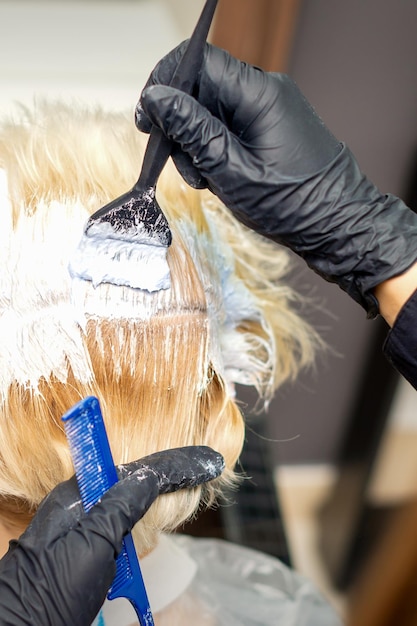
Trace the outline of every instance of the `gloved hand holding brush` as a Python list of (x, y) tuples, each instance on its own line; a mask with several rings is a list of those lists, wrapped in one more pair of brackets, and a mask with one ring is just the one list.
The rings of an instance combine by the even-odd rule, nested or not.
[(208, 186), (232, 211), (237, 219), (259, 233), (290, 248), (306, 260), (309, 266), (328, 281), (335, 282), (366, 309), (370, 317), (378, 314), (378, 303), (373, 293), (375, 286), (407, 270), (417, 260), (417, 216), (397, 197), (382, 194), (361, 172), (355, 158), (346, 146), (339, 142), (326, 127), (291, 79), (284, 74), (268, 73), (239, 61), (224, 51), (208, 45), (195, 99), (167, 86), (184, 50), (183, 44), (161, 60), (151, 75), (136, 110), (136, 124), (140, 130), (148, 132), (152, 124), (159, 126), (175, 143), (173, 157), (184, 178), (193, 186)]
[(71, 624), (79, 626), (90, 626), (102, 605), (115, 573), (115, 557), (121, 549), (122, 539), (145, 513), (159, 495), (202, 484), (218, 476), (224, 467), (222, 456), (207, 447), (196, 446), (176, 449), (157, 453), (119, 468), (120, 479), (87, 514), (84, 513), (75, 477), (57, 486), (43, 502), (29, 527), (19, 540), (11, 543), (8, 553), (0, 561), (0, 625), (5, 626), (67, 626)]

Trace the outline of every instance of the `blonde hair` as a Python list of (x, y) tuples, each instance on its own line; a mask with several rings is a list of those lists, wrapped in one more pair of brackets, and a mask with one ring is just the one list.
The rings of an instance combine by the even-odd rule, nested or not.
[[(136, 540), (139, 553), (152, 548), (157, 530), (173, 530), (196, 512), (201, 502), (212, 503), (219, 492), (234, 481), (233, 470), (243, 445), (244, 423), (232, 392), (234, 382), (253, 385), (267, 404), (278, 385), (295, 377), (300, 368), (311, 364), (320, 339), (296, 311), (297, 296), (283, 280), (290, 266), (287, 252), (241, 226), (211, 192), (193, 190), (185, 184), (171, 163), (164, 169), (156, 193), (173, 232), (173, 242), (168, 254), (172, 288), (152, 294), (106, 284), (93, 289), (87, 281), (76, 284), (65, 273), (74, 238), (82, 236), (82, 224), (91, 213), (130, 188), (137, 179), (146, 138), (135, 130), (131, 116), (42, 101), (31, 111), (22, 107), (18, 119), (4, 122), (0, 130), (0, 168), (4, 170), (8, 188), (1, 199), (0, 218), (8, 238), (0, 255), (3, 269), (0, 284), (0, 370), (2, 377), (0, 416), (0, 519), (26, 524), (42, 499), (56, 484), (72, 475), (73, 469), (60, 417), (76, 402), (91, 393), (100, 399), (115, 463), (124, 463), (161, 449), (194, 444), (207, 444), (223, 454), (227, 468), (221, 477), (206, 486), (160, 498), (136, 528)], [(117, 313), (119, 305), (127, 301), (138, 316)]]

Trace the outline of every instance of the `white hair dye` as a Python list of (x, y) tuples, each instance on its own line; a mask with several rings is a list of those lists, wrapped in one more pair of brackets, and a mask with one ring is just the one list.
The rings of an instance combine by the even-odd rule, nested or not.
[(89, 233), (81, 237), (80, 242), (69, 262), (69, 270), (72, 277), (90, 280), (95, 288), (102, 283), (125, 286), (145, 290), (152, 292), (170, 288), (170, 274), (167, 259), (167, 248), (146, 243), (118, 240), (102, 233), (102, 228), (97, 235), (94, 230), (90, 229)]
[[(168, 277), (161, 286), (152, 277), (160, 275), (161, 257), (148, 255), (146, 272), (150, 289), (133, 288), (123, 285), (81, 279), (70, 270), (89, 212), (78, 202), (56, 202), (40, 204), (31, 214), (21, 210), (16, 226), (12, 226), (12, 211), (7, 192), (6, 172), (0, 171), (0, 186), (3, 227), (1, 231), (1, 258), (3, 270), (0, 277), (0, 337), (3, 349), (0, 359), (0, 396), (4, 398), (12, 381), (37, 391), (39, 379), (53, 375), (60, 381), (66, 382), (69, 365), (78, 381), (89, 382), (93, 376), (89, 357), (84, 347), (83, 337), (88, 319), (145, 321), (156, 315), (170, 315), (181, 305)], [(260, 387), (266, 373), (274, 368), (274, 344), (268, 328), (264, 327), (266, 339), (251, 337), (239, 330), (240, 323), (248, 320), (263, 323), (263, 318), (253, 294), (235, 274), (233, 254), (221, 242), (213, 225), (206, 233), (197, 232), (196, 226), (188, 220), (178, 220), (176, 227), (195, 265), (206, 295), (209, 333), (206, 356), (201, 363), (201, 372), (206, 371), (210, 361), (232, 390), (235, 383)], [(128, 278), (138, 269), (138, 253), (131, 254), (125, 245), (124, 264)], [(263, 359), (253, 356), (262, 343)], [(103, 344), (96, 329), (98, 346)], [(91, 259), (94, 253), (94, 239), (92, 239)], [(201, 384), (203, 389), (207, 381), (204, 375)], [(137, 250), (137, 242), (130, 246)], [(97, 270), (100, 273), (98, 253)], [(121, 366), (115, 362), (116, 371)]]
[(54, 376), (63, 383), (67, 380), (69, 365), (77, 379), (84, 383), (93, 379), (89, 356), (84, 347), (83, 335), (89, 318), (146, 320), (160, 311), (166, 311), (170, 296), (168, 288), (151, 295), (148, 291), (104, 284), (94, 288), (91, 282), (72, 279), (67, 266), (79, 241), (88, 213), (80, 203), (55, 202), (39, 204), (35, 212), (20, 211), (17, 223), (13, 226), (12, 207), (8, 194), (6, 173), (0, 169), (0, 202), (2, 217), (0, 256), (2, 270), (0, 274), (0, 339), (2, 347), (0, 354), (0, 398), (4, 399), (11, 384), (17, 383), (37, 391), (40, 378)]
[(2, 233), (0, 260), (2, 270), (0, 274), (0, 339), (2, 347), (0, 354), (0, 397), (4, 399), (11, 384), (15, 383), (36, 390), (40, 379), (52, 375), (65, 382), (69, 363), (79, 381), (87, 382), (92, 376), (90, 361), (82, 342), (80, 325), (71, 302), (71, 283), (67, 268), (67, 257), (86, 215), (83, 207), (54, 203), (50, 205), (40, 205), (34, 214), (20, 213), (17, 223), (13, 226), (12, 209), (7, 190), (4, 173), (2, 173), (1, 199)]
[[(265, 386), (265, 380), (272, 384), (275, 365), (275, 344), (272, 329), (266, 324), (259, 305), (253, 294), (235, 274), (235, 263), (231, 249), (223, 245), (213, 225), (209, 221), (209, 233), (197, 233), (195, 225), (181, 220), (178, 226), (186, 243), (203, 285), (206, 296), (210, 329), (209, 338), (210, 342), (209, 347), (210, 358), (216, 370), (220, 372), (228, 385), (231, 395), (234, 395), (234, 384), (251, 385), (260, 390)], [(242, 332), (241, 327), (242, 323), (247, 321), (260, 323), (265, 333), (265, 338)]]

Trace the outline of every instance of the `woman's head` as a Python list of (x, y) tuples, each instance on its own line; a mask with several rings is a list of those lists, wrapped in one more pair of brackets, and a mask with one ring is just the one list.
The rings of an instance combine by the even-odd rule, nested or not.
[(233, 383), (252, 384), (267, 401), (277, 386), (312, 360), (316, 338), (309, 328), (293, 310), (294, 293), (281, 280), (288, 266), (287, 253), (256, 236), (237, 223), (213, 195), (188, 188), (171, 165), (166, 168), (159, 182), (157, 196), (172, 230), (173, 241), (168, 253), (171, 288), (152, 292), (105, 284), (94, 287), (90, 282), (71, 278), (67, 268), (90, 214), (131, 187), (138, 176), (145, 141), (127, 116), (43, 103), (30, 112), (23, 109), (18, 120), (4, 123), (0, 130), (1, 206), (0, 260), (3, 269), (0, 280), (0, 519), (27, 521), (48, 491), (74, 472), (61, 422), (61, 415), (84, 396), (95, 395), (100, 399), (115, 463), (126, 462), (161, 449), (194, 444), (207, 444), (224, 454), (227, 468), (223, 476), (203, 488), (161, 497), (138, 527), (139, 552), (152, 547), (155, 530), (172, 530), (197, 511), (201, 500), (211, 502), (218, 491), (233, 480), (233, 469), (243, 444), (244, 424), (233, 394)]

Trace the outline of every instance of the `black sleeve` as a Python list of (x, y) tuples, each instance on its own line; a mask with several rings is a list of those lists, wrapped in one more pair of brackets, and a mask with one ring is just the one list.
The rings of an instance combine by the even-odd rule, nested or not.
[(384, 345), (384, 353), (388, 360), (399, 373), (417, 390), (417, 289), (402, 308), (392, 328), (389, 333)]

